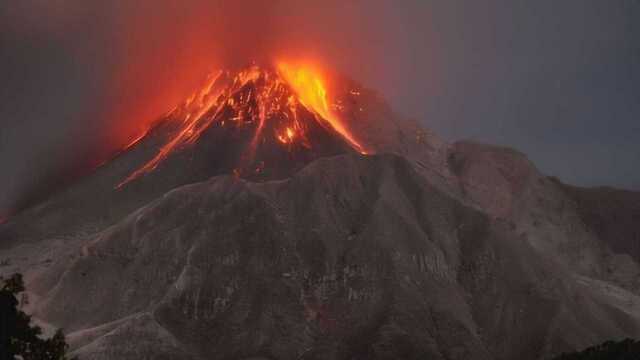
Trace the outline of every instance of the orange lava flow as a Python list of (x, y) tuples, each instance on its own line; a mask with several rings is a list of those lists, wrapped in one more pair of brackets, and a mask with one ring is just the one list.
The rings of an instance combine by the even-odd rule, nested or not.
[(278, 69), (280, 73), (297, 94), (300, 102), (308, 108), (313, 109), (318, 115), (329, 123), (331, 127), (346, 139), (350, 145), (363, 154), (367, 154), (362, 146), (345, 127), (339, 119), (330, 111), (327, 98), (327, 92), (320, 75), (308, 67), (295, 67), (281, 61), (278, 65)]
[[(255, 132), (243, 157), (245, 162), (250, 163), (254, 157), (258, 143), (263, 135), (274, 136), (278, 142), (289, 149), (294, 142), (310, 149), (311, 145), (306, 133), (306, 126), (298, 117), (299, 106), (314, 114), (315, 120), (327, 128), (331, 128), (353, 148), (362, 154), (366, 154), (362, 145), (358, 143), (342, 123), (329, 109), (326, 88), (318, 73), (306, 67), (294, 67), (280, 62), (275, 70), (265, 69), (254, 65), (237, 72), (221, 71), (209, 77), (205, 85), (193, 94), (181, 105), (173, 109), (167, 116), (170, 120), (178, 122), (178, 130), (159, 151), (153, 158), (132, 173), (116, 186), (119, 188), (131, 181), (153, 170), (173, 152), (183, 146), (193, 144), (211, 125), (222, 126), (232, 125), (239, 127), (250, 125), (255, 126)], [(285, 119), (272, 124), (273, 134), (264, 134), (265, 124), (270, 119)], [(126, 148), (134, 146), (147, 135), (148, 132), (132, 140)]]
[[(205, 87), (198, 92), (189, 97), (183, 106), (184, 115), (183, 118), (185, 125), (181, 130), (170, 142), (163, 146), (156, 156), (140, 168), (135, 171), (117, 186), (118, 188), (138, 177), (155, 169), (161, 161), (165, 159), (175, 148), (182, 144), (194, 142), (200, 133), (205, 130), (210, 121), (206, 121), (202, 124), (202, 119), (204, 114), (215, 105), (217, 98), (216, 94), (211, 94), (212, 86), (219, 77), (221, 73), (220, 71), (218, 74), (210, 77)], [(138, 142), (146, 135), (146, 133), (135, 139), (128, 147), (135, 145)]]

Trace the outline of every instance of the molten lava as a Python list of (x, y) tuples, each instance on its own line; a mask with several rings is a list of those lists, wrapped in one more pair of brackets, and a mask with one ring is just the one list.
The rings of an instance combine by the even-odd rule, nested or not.
[(279, 63), (278, 68), (281, 74), (297, 94), (299, 100), (303, 105), (311, 108), (331, 125), (333, 129), (341, 135), (355, 148), (362, 154), (366, 154), (361, 144), (358, 143), (335, 115), (330, 112), (327, 97), (327, 93), (324, 85), (318, 73), (307, 67), (293, 67), (285, 63)]
[[(273, 142), (290, 151), (294, 149), (312, 149), (314, 140), (309, 137), (313, 127), (319, 126), (334, 134), (350, 147), (361, 154), (367, 154), (363, 146), (356, 140), (342, 121), (330, 111), (327, 89), (320, 73), (308, 67), (296, 66), (281, 62), (274, 68), (265, 68), (254, 65), (239, 71), (220, 71), (209, 76), (205, 85), (189, 97), (185, 102), (168, 113), (166, 119), (175, 124), (177, 128), (155, 156), (130, 174), (118, 187), (122, 186), (153, 170), (172, 153), (186, 146), (192, 145), (209, 129), (216, 127), (236, 130), (250, 128), (253, 134), (238, 166), (233, 172), (238, 175), (250, 168), (255, 174), (264, 171), (264, 162), (254, 163), (259, 143)], [(128, 147), (136, 146), (150, 131), (132, 140)], [(316, 123), (310, 125), (309, 117)]]

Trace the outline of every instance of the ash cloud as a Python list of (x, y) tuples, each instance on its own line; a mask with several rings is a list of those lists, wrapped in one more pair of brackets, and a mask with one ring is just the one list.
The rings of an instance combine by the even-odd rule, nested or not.
[[(0, 20), (6, 30), (0, 36), (3, 44), (0, 65), (8, 75), (3, 89), (0, 162), (7, 170), (0, 180), (0, 209), (20, 209), (34, 202), (89, 170), (158, 117), (178, 103), (205, 79), (207, 73), (219, 67), (241, 66), (251, 61), (265, 61), (280, 55), (318, 59), (325, 65), (348, 71), (349, 64), (360, 74), (394, 67), (393, 61), (379, 53), (381, 48), (399, 54), (388, 31), (393, 27), (379, 28), (380, 23), (394, 23), (392, 7), (384, 2), (355, 1), (345, 5), (342, 1), (305, 2), (293, 1), (193, 1), (150, 0), (134, 1), (29, 0), (13, 3), (0, 12)], [(368, 59), (363, 67), (354, 59)]]
[(79, 176), (188, 94), (212, 69), (280, 55), (312, 58), (381, 92), (399, 112), (415, 117), (450, 140), (471, 137), (481, 141), (513, 146), (527, 153), (544, 172), (581, 185), (612, 185), (631, 188), (640, 185), (640, 147), (637, 140), (640, 136), (640, 80), (638, 66), (640, 55), (640, 3), (636, 1), (603, 2), (598, 0), (538, 1), (473, 0), (429, 1), (416, 0), (296, 1), (174, 1), (22, 0), (0, 7), (0, 69), (3, 81), (0, 109), (0, 209), (19, 209)]

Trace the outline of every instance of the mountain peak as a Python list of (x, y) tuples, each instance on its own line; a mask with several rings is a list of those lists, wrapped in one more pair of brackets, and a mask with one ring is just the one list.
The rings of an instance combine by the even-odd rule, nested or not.
[[(280, 166), (287, 158), (312, 160), (328, 153), (341, 153), (346, 149), (366, 154), (365, 148), (355, 139), (342, 119), (336, 115), (327, 94), (327, 88), (321, 74), (309, 67), (292, 65), (282, 62), (272, 66), (251, 65), (238, 70), (222, 70), (210, 75), (205, 84), (182, 103), (169, 112), (163, 120), (172, 124), (172, 130), (154, 157), (136, 169), (116, 187), (121, 187), (152, 171), (170, 155), (202, 140), (219, 142), (223, 138), (234, 138), (243, 144), (241, 153), (231, 155), (236, 157), (234, 173), (240, 176), (259, 177), (269, 166)], [(126, 149), (134, 146), (155, 129), (151, 128), (129, 144)]]

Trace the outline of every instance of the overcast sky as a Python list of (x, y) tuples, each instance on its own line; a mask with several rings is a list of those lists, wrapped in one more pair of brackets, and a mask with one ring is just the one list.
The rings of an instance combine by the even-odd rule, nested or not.
[[(24, 0), (2, 2), (0, 13), (0, 209), (7, 209), (41, 186), (47, 189), (63, 174), (69, 174), (82, 167), (93, 152), (100, 152), (108, 123), (123, 118), (116, 108), (140, 110), (140, 99), (133, 108), (130, 98), (149, 99), (150, 106), (139, 111), (146, 116), (186, 87), (205, 67), (203, 44), (224, 43), (209, 50), (219, 58), (238, 60), (287, 42), (324, 57), (330, 65), (384, 94), (397, 111), (418, 119), (450, 141), (467, 138), (514, 147), (528, 154), (543, 172), (578, 185), (606, 185), (640, 189), (640, 2), (635, 0), (484, 0), (232, 1), (212, 0), (172, 1)], [(175, 93), (158, 96), (158, 88), (176, 88)], [(193, 69), (188, 74), (177, 69)]]
[[(640, 188), (640, 2), (633, 0), (528, 0), (489, 1), (440, 1), (449, 4), (431, 8), (441, 14), (431, 18), (439, 41), (434, 50), (421, 47), (416, 51), (422, 54), (434, 51), (438, 56), (441, 92), (425, 101), (412, 97), (394, 99), (395, 103), (410, 110), (450, 140), (471, 137), (489, 142), (510, 145), (528, 154), (543, 171), (571, 183), (583, 185), (608, 185)], [(409, 21), (417, 33), (420, 27), (417, 13), (407, 12)]]

